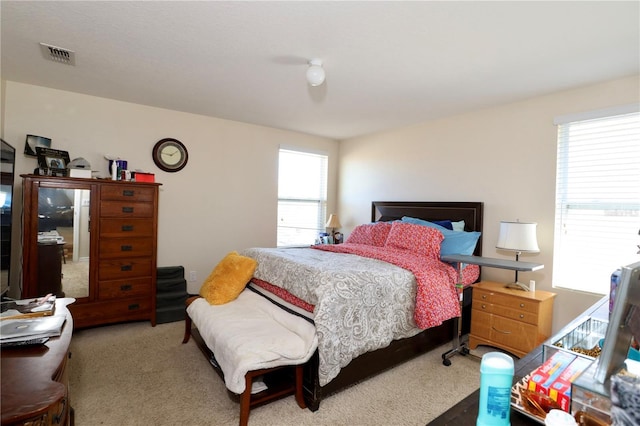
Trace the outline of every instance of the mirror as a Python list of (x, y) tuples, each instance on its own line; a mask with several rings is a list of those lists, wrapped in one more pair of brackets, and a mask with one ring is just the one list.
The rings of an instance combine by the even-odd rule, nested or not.
[(0, 238), (0, 296), (9, 291), (11, 267), (12, 260), (11, 257), (12, 241), (11, 237), (12, 233), (12, 208), (14, 177), (15, 155), (15, 149), (0, 138)]
[(39, 270), (48, 272), (38, 276), (39, 285), (47, 285), (42, 281), (49, 279), (56, 280), (59, 272), (61, 278), (61, 292), (59, 296), (79, 298), (89, 297), (90, 229), (90, 189), (51, 188), (40, 187), (38, 194), (38, 256)]

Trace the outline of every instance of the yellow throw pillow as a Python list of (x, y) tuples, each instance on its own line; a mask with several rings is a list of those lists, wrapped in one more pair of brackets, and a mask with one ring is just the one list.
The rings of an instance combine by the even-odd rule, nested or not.
[(200, 290), (199, 294), (204, 298), (212, 305), (218, 305), (227, 303), (236, 299), (243, 290), (252, 277), (257, 265), (257, 260), (241, 255), (234, 251), (227, 254), (218, 264), (204, 282)]

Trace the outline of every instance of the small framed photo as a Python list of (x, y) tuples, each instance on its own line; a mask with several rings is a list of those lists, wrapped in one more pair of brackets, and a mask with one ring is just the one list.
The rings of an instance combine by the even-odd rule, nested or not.
[(67, 176), (67, 166), (71, 160), (67, 151), (63, 151), (40, 147), (36, 147), (36, 151), (38, 160), (38, 166), (40, 169), (49, 171), (53, 176)]
[(51, 148), (51, 139), (45, 137), (33, 135), (27, 135), (26, 138), (24, 153), (26, 155), (36, 157), (37, 155), (36, 148), (38, 147), (47, 148)]

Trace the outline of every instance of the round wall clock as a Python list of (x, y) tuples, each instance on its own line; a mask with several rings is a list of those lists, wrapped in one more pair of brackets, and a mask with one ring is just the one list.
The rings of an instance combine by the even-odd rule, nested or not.
[(178, 172), (186, 166), (188, 159), (188, 152), (185, 146), (178, 140), (171, 138), (164, 138), (156, 143), (153, 149), (152, 156), (155, 163), (160, 169), (169, 172)]

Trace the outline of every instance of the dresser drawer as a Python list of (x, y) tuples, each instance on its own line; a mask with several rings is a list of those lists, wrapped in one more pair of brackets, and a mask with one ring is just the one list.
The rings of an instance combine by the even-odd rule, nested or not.
[(123, 219), (119, 218), (102, 218), (100, 221), (100, 237), (136, 237), (147, 236), (152, 237), (154, 234), (154, 220), (147, 218), (127, 218)]
[(491, 303), (474, 301), (473, 308), (482, 311), (493, 314), (496, 314), (504, 317), (534, 325), (538, 325), (538, 317), (537, 312), (533, 313), (517, 308), (513, 308), (505, 306), (497, 305)]
[(123, 258), (131, 257), (152, 256), (154, 241), (151, 237), (141, 237), (139, 238), (101, 238), (99, 241), (99, 253), (100, 259)]
[(85, 327), (100, 324), (138, 319), (147, 319), (153, 316), (152, 307), (152, 302), (150, 297), (141, 297), (139, 298), (131, 298), (118, 300), (100, 301), (92, 303), (75, 303), (69, 306), (74, 320), (74, 324), (78, 323), (80, 327)]
[(154, 199), (154, 195), (156, 190), (155, 187), (150, 187), (118, 184), (116, 185), (103, 185), (101, 189), (101, 200), (129, 201), (150, 202)]
[(102, 201), (100, 205), (101, 213), (101, 217), (128, 218), (132, 217), (135, 218), (140, 218), (145, 217), (149, 218), (153, 217), (154, 212), (154, 208), (153, 204), (149, 203), (130, 201)]
[(527, 353), (537, 345), (538, 331), (536, 326), (513, 320), (478, 310), (473, 308), (472, 315), (473, 319), (471, 327), (471, 334), (480, 338), (488, 340), (500, 346), (507, 346), (518, 350)]
[(114, 260), (100, 260), (98, 271), (99, 280), (110, 280), (125, 279), (152, 276), (152, 260), (149, 258), (130, 258), (132, 259)]
[(132, 278), (134, 279), (117, 280), (103, 281), (99, 281), (98, 285), (99, 291), (99, 297), (101, 300), (108, 299), (145, 296), (151, 295), (151, 278)]
[(477, 289), (474, 288), (473, 295), (473, 303), (481, 303), (486, 302), (492, 304), (515, 309), (524, 312), (528, 312), (537, 314), (539, 309), (539, 301), (515, 297), (509, 294), (503, 294)]

